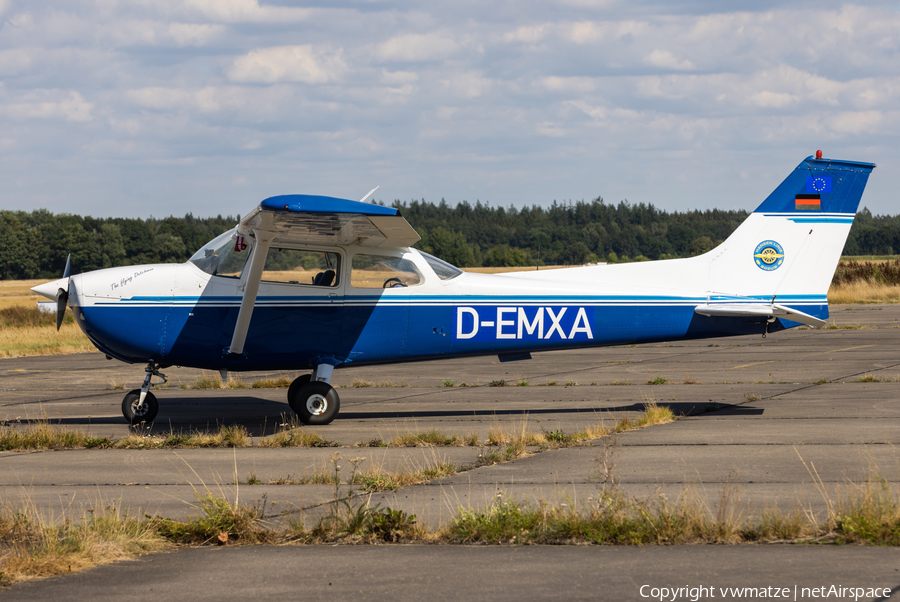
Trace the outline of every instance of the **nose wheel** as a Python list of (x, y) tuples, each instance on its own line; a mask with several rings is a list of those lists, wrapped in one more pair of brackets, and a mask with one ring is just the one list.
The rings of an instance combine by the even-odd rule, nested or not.
[(152, 385), (151, 380), (154, 375), (163, 379), (161, 385), (167, 382), (166, 376), (159, 371), (161, 366), (151, 362), (145, 369), (146, 375), (142, 387), (131, 391), (124, 396), (122, 404), (122, 411), (125, 418), (131, 425), (135, 425), (152, 422), (157, 416), (159, 408), (157, 399), (149, 390)]
[(147, 392), (142, 403), (140, 401), (141, 393), (141, 389), (135, 389), (126, 394), (122, 403), (122, 409), (124, 417), (130, 424), (135, 425), (142, 423), (149, 423), (153, 421), (157, 415), (159, 410), (159, 405), (157, 399), (151, 392)]

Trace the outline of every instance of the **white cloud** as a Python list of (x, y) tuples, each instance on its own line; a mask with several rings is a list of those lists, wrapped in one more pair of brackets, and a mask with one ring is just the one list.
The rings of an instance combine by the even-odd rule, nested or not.
[[(900, 134), (900, 13), (866, 5), (825, 2), (815, 10), (748, 6), (739, 12), (712, 2), (525, 0), (515, 6), (485, 3), (463, 7), (449, 3), (342, 3), (339, 8), (297, 8), (269, 0), (104, 0), (97, 2), (45, 1), (42, 10), (0, 0), (7, 8), (0, 22), (0, 132), (9, 143), (0, 144), (0, 179), (29, 181), (12, 196), (0, 187), (0, 202), (12, 207), (22, 199), (57, 198), (52, 187), (86, 191), (106, 180), (113, 196), (126, 177), (108, 162), (127, 153), (129, 184), (148, 192), (144, 201), (171, 197), (159, 182), (181, 188), (192, 200), (216, 197), (215, 206), (191, 205), (196, 214), (245, 210), (246, 195), (294, 188), (301, 172), (304, 188), (339, 195), (335, 181), (368, 191), (372, 180), (392, 183), (384, 197), (541, 203), (560, 195), (653, 201), (720, 207), (719, 176), (741, 177), (734, 165), (750, 175), (748, 191), (767, 173), (823, 144), (839, 155), (864, 160), (888, 156), (869, 184), (876, 187), (884, 172), (900, 168), (884, 148)], [(710, 164), (709, 196), (680, 197), (656, 184), (689, 172), (683, 162)], [(54, 168), (83, 175), (47, 180), (36, 167), (18, 161), (23, 157), (54, 157)], [(239, 175), (251, 174), (236, 206), (221, 206)], [(183, 202), (172, 201), (172, 209), (154, 206), (157, 213), (184, 212)], [(639, 167), (656, 158), (653, 178)], [(146, 201), (127, 211), (145, 215)], [(96, 192), (83, 202), (113, 197)]]
[(885, 117), (881, 111), (869, 110), (871, 111), (845, 112), (841, 112), (828, 120), (828, 124), (833, 131), (839, 134), (843, 134), (858, 135), (879, 133)]
[(452, 75), (449, 79), (440, 80), (449, 93), (471, 99), (478, 97), (486, 93), (491, 87), (493, 83), (491, 79), (483, 77), (482, 73), (473, 71), (473, 72), (460, 73)]
[(31, 64), (31, 54), (27, 51), (23, 49), (9, 49), (0, 51), (0, 75), (11, 75), (27, 69)]
[(449, 34), (434, 32), (426, 34), (404, 34), (393, 37), (375, 47), (375, 55), (382, 61), (417, 62), (443, 60), (452, 55), (458, 49), (458, 45)]
[(79, 92), (73, 91), (47, 90), (38, 90), (26, 94), (12, 101), (0, 104), (0, 112), (5, 114), (15, 119), (59, 119), (70, 122), (88, 122), (94, 118), (91, 114), (94, 104), (86, 101)]
[(655, 49), (645, 58), (645, 62), (651, 65), (665, 69), (682, 70), (692, 70), (696, 69), (695, 65), (689, 60), (678, 60), (671, 52), (663, 50)]
[(310, 45), (265, 48), (255, 50), (235, 60), (228, 72), (228, 77), (231, 81), (245, 83), (258, 83), (295, 82), (311, 84), (318, 84), (339, 80), (347, 67), (342, 57), (342, 49), (333, 51), (317, 49)]
[(550, 26), (545, 24), (534, 26), (523, 26), (503, 35), (503, 40), (507, 42), (520, 42), (533, 44), (543, 40), (550, 30)]
[(198, 15), (213, 21), (229, 23), (274, 23), (301, 22), (307, 20), (315, 14), (315, 9), (260, 5), (259, 0), (143, 0), (143, 3), (158, 11), (171, 15)]
[(593, 78), (587, 77), (564, 77), (553, 76), (543, 78), (537, 83), (548, 90), (566, 92), (589, 92), (597, 88), (597, 83)]
[(768, 91), (761, 91), (754, 94), (749, 97), (749, 102), (756, 106), (766, 108), (783, 108), (794, 104), (799, 101), (799, 97), (786, 93), (779, 93)]
[(390, 85), (415, 83), (415, 82), (419, 81), (419, 76), (416, 72), (408, 71), (400, 71), (390, 72), (383, 69), (382, 72), (382, 78), (383, 82)]
[(173, 23), (168, 26), (168, 35), (180, 46), (202, 46), (207, 44), (214, 39), (221, 36), (226, 30), (222, 25), (205, 24)]

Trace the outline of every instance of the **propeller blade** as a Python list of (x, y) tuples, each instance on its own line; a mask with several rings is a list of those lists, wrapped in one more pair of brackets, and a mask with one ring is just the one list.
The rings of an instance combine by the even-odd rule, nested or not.
[(68, 292), (60, 288), (57, 293), (57, 330), (59, 331), (66, 312), (68, 297)]
[(71, 267), (71, 255), (70, 253), (67, 257), (67, 261), (64, 270), (63, 278), (66, 278), (70, 277)]

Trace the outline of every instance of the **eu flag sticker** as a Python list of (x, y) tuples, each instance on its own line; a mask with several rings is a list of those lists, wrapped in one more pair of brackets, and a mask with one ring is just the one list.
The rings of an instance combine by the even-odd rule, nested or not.
[(817, 176), (815, 177), (806, 177), (806, 193), (828, 193), (832, 192), (832, 177)]

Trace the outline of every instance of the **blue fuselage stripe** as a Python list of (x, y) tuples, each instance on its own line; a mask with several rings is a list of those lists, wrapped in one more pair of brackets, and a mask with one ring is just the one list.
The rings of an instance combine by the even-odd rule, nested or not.
[[(707, 297), (637, 296), (436, 296), (391, 300), (348, 296), (329, 302), (320, 297), (261, 297), (254, 310), (242, 359), (226, 357), (239, 310), (240, 297), (142, 297), (75, 308), (81, 326), (100, 349), (116, 358), (135, 363), (149, 361), (209, 369), (252, 370), (309, 368), (322, 361), (358, 364), (442, 357), (559, 349), (763, 333), (765, 318), (706, 317), (694, 313), (696, 305), (707, 302)], [(829, 317), (825, 295), (791, 295), (778, 298), (778, 302), (822, 319)], [(711, 296), (710, 302), (757, 302), (771, 297)], [(768, 326), (769, 333), (797, 324), (780, 320)]]

